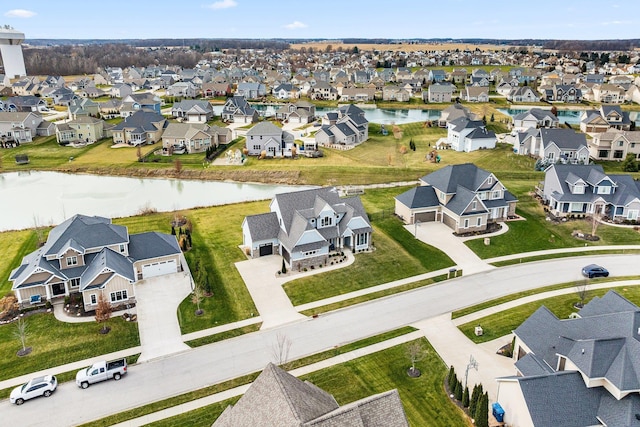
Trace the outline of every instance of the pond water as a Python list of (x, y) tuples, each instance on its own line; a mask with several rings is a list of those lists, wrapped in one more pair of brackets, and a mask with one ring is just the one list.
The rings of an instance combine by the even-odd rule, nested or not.
[[(417, 122), (423, 122), (429, 120), (437, 120), (440, 116), (441, 110), (433, 109), (388, 109), (373, 108), (369, 109), (363, 109), (365, 116), (370, 122), (380, 124), (403, 124)], [(253, 107), (266, 117), (274, 116), (278, 106), (263, 104), (252, 104)], [(316, 107), (316, 113), (319, 117), (328, 112), (337, 110), (333, 108)], [(217, 105), (212, 107), (215, 115), (220, 115), (223, 106)]]
[(313, 187), (209, 181), (116, 177), (31, 171), (6, 173), (0, 174), (0, 199), (3, 209), (0, 209), (0, 231), (29, 228), (38, 225), (55, 225), (78, 213), (108, 217), (120, 217), (134, 215), (147, 208), (152, 208), (161, 211), (168, 211), (249, 201), (271, 199), (275, 194)]

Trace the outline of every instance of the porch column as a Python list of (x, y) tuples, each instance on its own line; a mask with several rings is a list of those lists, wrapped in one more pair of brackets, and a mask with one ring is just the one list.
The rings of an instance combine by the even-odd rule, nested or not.
[(21, 304), (22, 300), (20, 293), (20, 290), (18, 289), (15, 290), (16, 297), (18, 301), (19, 304), (20, 302)]
[(51, 284), (46, 284), (45, 287), (47, 301), (51, 299)]

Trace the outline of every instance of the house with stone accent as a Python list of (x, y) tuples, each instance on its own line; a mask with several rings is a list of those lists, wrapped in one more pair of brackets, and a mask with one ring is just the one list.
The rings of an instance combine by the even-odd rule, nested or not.
[(181, 252), (175, 236), (154, 232), (129, 235), (127, 227), (113, 224), (109, 218), (95, 216), (75, 215), (51, 230), (44, 246), (25, 256), (20, 265), (11, 272), (9, 279), (19, 304), (26, 307), (60, 299), (73, 293), (81, 293), (85, 311), (95, 310), (101, 293), (113, 307), (135, 301), (135, 283), (140, 280), (162, 275), (176, 273), (183, 270)]
[(222, 109), (221, 117), (223, 121), (233, 123), (250, 123), (257, 122), (259, 116), (257, 110), (252, 107), (244, 96), (235, 95), (235, 96), (228, 98)]
[(630, 221), (637, 221), (640, 213), (640, 183), (627, 174), (606, 174), (601, 165), (572, 165), (554, 164), (545, 170), (545, 177), (541, 185), (541, 195), (548, 207), (550, 213), (557, 217), (565, 217), (569, 216), (580, 217), (595, 214), (606, 216), (615, 222)]
[(505, 220), (515, 215), (517, 200), (493, 174), (470, 163), (465, 164), (451, 165), (420, 178), (420, 186), (411, 189), (401, 194), (395, 198), (395, 214), (407, 224), (413, 224), (417, 222), (441, 222), (453, 229), (457, 233), (463, 233), (483, 231), (487, 229), (488, 224)]
[(330, 252), (347, 249), (355, 252), (370, 250), (372, 229), (369, 219), (359, 198), (355, 197), (341, 198), (334, 186), (279, 194), (271, 200), (269, 213), (247, 216), (242, 223), (243, 239), (242, 247), (251, 258), (280, 253), (291, 269), (299, 270), (313, 266), (327, 265)]
[(213, 424), (212, 427), (252, 427), (259, 426), (300, 427), (306, 426), (326, 427), (409, 427), (408, 421), (397, 389), (366, 397), (356, 401), (340, 406), (332, 395), (309, 382), (298, 379), (270, 362), (256, 379), (242, 397), (233, 405), (228, 406)]
[(628, 111), (623, 111), (619, 105), (602, 105), (598, 110), (585, 110), (581, 113), (580, 120), (580, 131), (587, 133), (594, 133), (605, 132), (610, 128), (628, 131), (631, 129), (631, 122)]
[(541, 426), (594, 426), (638, 427), (640, 423), (640, 308), (614, 291), (610, 291), (601, 297), (595, 297), (581, 309), (567, 319), (559, 318), (543, 305), (513, 331), (515, 336), (513, 354), (515, 368), (513, 376), (497, 378), (498, 388), (497, 401), (504, 410), (504, 421), (510, 426), (526, 427)]

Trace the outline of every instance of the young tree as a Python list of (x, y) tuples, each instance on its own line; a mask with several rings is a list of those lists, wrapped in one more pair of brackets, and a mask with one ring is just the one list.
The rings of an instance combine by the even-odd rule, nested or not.
[(475, 384), (473, 389), (469, 404), (469, 414), (473, 419), (474, 415), (476, 409), (479, 393), (479, 388), (477, 384)]
[(408, 346), (406, 352), (407, 352), (407, 356), (411, 362), (411, 366), (409, 374), (412, 375), (412, 374), (416, 376), (420, 374), (420, 371), (416, 369), (415, 364), (419, 361), (423, 360), (426, 356), (426, 352), (422, 345), (419, 341), (415, 341)]
[(203, 310), (201, 310), (200, 305), (201, 302), (204, 297), (204, 294), (200, 285), (196, 284), (192, 293), (192, 295), (191, 299), (192, 303), (196, 305), (197, 309), (195, 312), (196, 315), (199, 316), (203, 314)]
[(105, 298), (103, 293), (101, 293), (98, 298), (98, 302), (97, 306), (95, 310), (95, 319), (97, 323), (103, 324), (100, 333), (104, 334), (108, 333), (110, 329), (105, 323), (110, 319), (112, 311), (111, 305)]
[(447, 379), (447, 384), (451, 384), (453, 376), (454, 374), (455, 376), (455, 370), (452, 364), (449, 369), (449, 371)]
[(176, 159), (176, 161), (174, 163), (174, 168), (176, 172), (176, 173), (180, 173), (182, 170), (182, 162), (179, 160), (181, 159)]
[(584, 303), (588, 296), (588, 280), (584, 279), (577, 283), (575, 287), (575, 291), (579, 299), (579, 306), (581, 309), (584, 305)]
[(462, 404), (464, 408), (465, 408), (469, 407), (470, 401), (469, 391), (468, 387), (465, 387), (464, 390), (462, 398)]
[(26, 347), (26, 340), (29, 335), (29, 330), (27, 322), (23, 319), (19, 318), (16, 323), (16, 328), (13, 333), (14, 335), (21, 343), (22, 348), (18, 353), (19, 356), (23, 356), (29, 354), (31, 350)]
[(484, 393), (480, 398), (476, 412), (475, 423), (477, 427), (488, 427), (488, 403), (489, 399), (488, 397), (488, 393)]
[(462, 400), (463, 392), (463, 387), (461, 382), (459, 381), (457, 381), (455, 385), (454, 394), (456, 400), (460, 401)]
[(272, 355), (276, 365), (281, 366), (287, 363), (292, 342), (286, 335), (279, 333), (276, 336), (276, 341), (272, 348)]
[(143, 155), (142, 154), (142, 150), (140, 145), (138, 145), (136, 151), (136, 155), (139, 163), (140, 161), (141, 163)]
[(287, 272), (286, 264), (284, 258), (282, 260), (282, 265), (281, 270), (282, 274), (286, 274)]
[(454, 394), (456, 385), (458, 382), (457, 376), (454, 372), (454, 374), (451, 378), (448, 385), (449, 385), (449, 388), (450, 394)]

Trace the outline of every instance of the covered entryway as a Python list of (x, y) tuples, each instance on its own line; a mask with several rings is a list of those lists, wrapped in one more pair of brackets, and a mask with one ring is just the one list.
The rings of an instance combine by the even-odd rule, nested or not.
[(177, 263), (175, 259), (160, 261), (142, 265), (142, 278), (144, 279), (178, 272)]
[(268, 244), (260, 245), (259, 250), (259, 256), (263, 256), (272, 255), (273, 253), (273, 244), (271, 243)]

